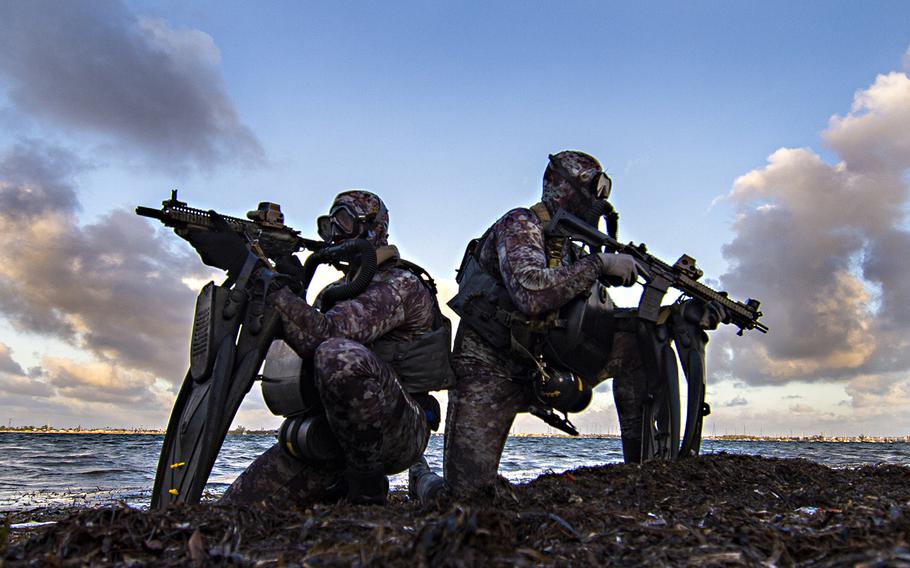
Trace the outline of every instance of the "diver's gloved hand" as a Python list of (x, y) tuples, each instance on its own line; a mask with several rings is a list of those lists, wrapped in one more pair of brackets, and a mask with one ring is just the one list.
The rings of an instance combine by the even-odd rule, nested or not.
[(600, 271), (600, 275), (606, 277), (608, 281), (611, 285), (621, 285), (626, 287), (634, 285), (640, 275), (648, 276), (648, 274), (642, 266), (630, 255), (619, 253), (598, 253), (597, 258)]
[(302, 280), (303, 274), (303, 266), (298, 258), (294, 254), (290, 254), (277, 260), (275, 268), (276, 272), (290, 276), (294, 279), (299, 281)]
[(190, 230), (184, 237), (198, 252), (204, 264), (226, 270), (232, 274), (237, 274), (242, 268), (249, 252), (244, 239), (232, 230), (223, 217), (214, 211), (209, 211), (215, 230), (211, 231), (199, 230)]
[(302, 265), (297, 257), (291, 254), (278, 259), (275, 263), (275, 271), (271, 274), (273, 281), (270, 287), (270, 292), (276, 291), (282, 287), (287, 287), (296, 294), (300, 294), (303, 288), (302, 282), (304, 271)]
[(692, 299), (683, 303), (681, 307), (681, 311), (686, 320), (697, 325), (702, 329), (707, 330), (716, 330), (720, 323), (728, 324), (732, 320), (727, 310), (718, 302), (712, 301), (706, 303), (700, 300)]
[(255, 277), (260, 283), (265, 288), (263, 294), (267, 299), (283, 288), (287, 288), (295, 294), (299, 294), (302, 290), (302, 285), (301, 281), (285, 273), (272, 271), (265, 268), (261, 268), (256, 272)]

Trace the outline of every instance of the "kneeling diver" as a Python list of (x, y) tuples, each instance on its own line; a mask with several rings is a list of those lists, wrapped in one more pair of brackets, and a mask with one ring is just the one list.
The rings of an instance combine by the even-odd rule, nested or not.
[[(333, 244), (363, 238), (376, 248), (378, 269), (365, 290), (322, 311), (323, 290), (312, 306), (286, 286), (269, 295), (268, 302), (280, 313), (284, 342), (311, 367), (315, 393), (321, 405), (330, 443), (320, 445), (334, 449), (326, 455), (308, 455), (306, 444), (294, 444), (302, 424), (285, 421), (280, 442), (259, 456), (230, 486), (221, 501), (231, 503), (267, 502), (305, 506), (313, 502), (345, 498), (360, 504), (385, 504), (388, 492), (388, 475), (403, 471), (423, 454), (431, 432), (439, 425), (439, 405), (427, 392), (446, 388), (453, 378), (449, 360), (450, 323), (440, 313), (432, 281), (421, 268), (399, 258), (396, 247), (387, 244), (389, 213), (379, 196), (363, 190), (346, 191), (336, 196), (328, 215), (318, 218), (320, 237)], [(354, 278), (355, 274), (345, 274), (346, 281)], [(265, 381), (269, 380), (267, 359)]]
[[(618, 216), (608, 200), (612, 183), (596, 158), (579, 151), (563, 151), (551, 156), (544, 172), (541, 203), (508, 211), (479, 238), (470, 242), (458, 273), (459, 292), (449, 304), (460, 317), (453, 359), (458, 380), (450, 391), (445, 434), (444, 480), (430, 471), (423, 458), (410, 469), (410, 492), (423, 499), (438, 496), (445, 486), (457, 496), (496, 486), (500, 458), (514, 419), (519, 412), (529, 412), (570, 433), (578, 433), (567, 419), (560, 419), (551, 411), (578, 412), (590, 403), (593, 386), (611, 377), (622, 437), (623, 454), (628, 463), (642, 460), (642, 412), (649, 361), (637, 324), (636, 310), (615, 310), (604, 285), (631, 286), (646, 272), (631, 255), (606, 252), (587, 253), (566, 237), (549, 233), (548, 228), (561, 212), (568, 213), (594, 228), (606, 216), (609, 234), (615, 238)], [(583, 354), (584, 342), (560, 354), (556, 336), (576, 327), (571, 314), (563, 313), (573, 305), (589, 310), (598, 325), (581, 325), (582, 333), (592, 333), (592, 348)], [(692, 300), (675, 310), (695, 319), (700, 329), (713, 329), (728, 317), (721, 306)], [(590, 367), (585, 379), (560, 372), (585, 363)], [(560, 382), (574, 377), (574, 388), (565, 389)]]

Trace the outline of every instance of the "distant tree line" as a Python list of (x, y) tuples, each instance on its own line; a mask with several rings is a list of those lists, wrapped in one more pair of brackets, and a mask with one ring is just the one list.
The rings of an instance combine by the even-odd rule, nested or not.
[(247, 428), (242, 425), (238, 425), (237, 427), (233, 429), (228, 432), (229, 435), (277, 435), (277, 430), (273, 429), (253, 429)]

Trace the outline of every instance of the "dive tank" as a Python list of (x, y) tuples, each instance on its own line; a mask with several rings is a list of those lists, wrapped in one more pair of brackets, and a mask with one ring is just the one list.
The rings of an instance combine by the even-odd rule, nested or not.
[(320, 462), (330, 460), (340, 455), (340, 448), (325, 416), (312, 375), (312, 365), (301, 359), (284, 341), (274, 340), (265, 359), (261, 382), (263, 397), (269, 410), (274, 414), (286, 417), (279, 430), (279, 446), (291, 456), (302, 460)]
[(317, 406), (319, 401), (311, 375), (311, 368), (283, 340), (273, 340), (265, 359), (262, 375), (261, 386), (263, 398), (269, 410), (275, 415), (290, 416), (301, 414)]
[(549, 329), (544, 346), (544, 357), (551, 367), (566, 369), (590, 382), (595, 380), (607, 364), (612, 347), (614, 328), (614, 307), (605, 286), (596, 281), (587, 293), (581, 295), (568, 303), (560, 310), (559, 318), (564, 324)]
[(293, 457), (307, 461), (321, 462), (331, 460), (341, 455), (341, 449), (323, 412), (314, 415), (290, 417), (283, 422), (279, 430), (279, 443), (282, 448)]

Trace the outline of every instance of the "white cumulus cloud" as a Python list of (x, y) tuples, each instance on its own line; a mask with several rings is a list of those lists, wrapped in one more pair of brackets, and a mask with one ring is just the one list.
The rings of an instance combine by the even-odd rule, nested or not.
[[(736, 297), (751, 295), (763, 301), (764, 320), (772, 329), (766, 337), (753, 334), (744, 339), (720, 332), (710, 348), (711, 365), (718, 377), (744, 381), (752, 385), (789, 383), (795, 381), (844, 382), (856, 408), (882, 403), (891, 411), (907, 397), (906, 373), (910, 368), (910, 264), (910, 233), (906, 228), (910, 158), (910, 77), (902, 72), (880, 74), (870, 86), (857, 92), (849, 113), (833, 116), (821, 137), (838, 158), (833, 164), (809, 148), (781, 148), (770, 155), (766, 165), (738, 177), (728, 197), (737, 208), (733, 240), (722, 249), (731, 269), (722, 278), (723, 287)], [(808, 413), (811, 409), (806, 404), (791, 405), (791, 412)]]

